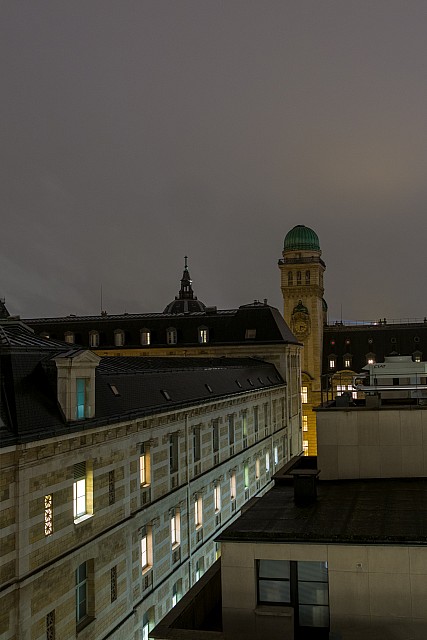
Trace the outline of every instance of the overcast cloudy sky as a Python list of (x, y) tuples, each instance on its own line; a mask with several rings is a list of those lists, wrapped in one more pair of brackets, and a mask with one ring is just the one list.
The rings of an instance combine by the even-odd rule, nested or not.
[(287, 231), (298, 223), (310, 226), (318, 233), (327, 267), (325, 283), (331, 318), (354, 319), (424, 317), (427, 313), (427, 35), (427, 4), (425, 0), (168, 0), (4, 0), (0, 3), (1, 127), (1, 160), (0, 293), (12, 313), (27, 317), (98, 313), (102, 283), (104, 306), (109, 313), (159, 311), (176, 295), (186, 253), (195, 292), (204, 303), (226, 309), (263, 298), (282, 309), (278, 263)]

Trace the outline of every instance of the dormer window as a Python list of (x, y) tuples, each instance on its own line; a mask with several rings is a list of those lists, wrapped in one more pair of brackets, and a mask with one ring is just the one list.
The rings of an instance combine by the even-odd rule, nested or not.
[(120, 329), (116, 329), (114, 332), (114, 342), (115, 346), (119, 347), (124, 346), (125, 340), (125, 335), (124, 331)]
[(346, 368), (350, 368), (352, 363), (352, 355), (347, 353), (343, 356), (344, 367)]
[(415, 351), (413, 354), (413, 361), (419, 363), (422, 361), (422, 352), (420, 351)]
[(329, 368), (331, 369), (335, 369), (336, 367), (336, 357), (334, 354), (330, 354), (328, 358)]
[(376, 361), (375, 354), (371, 352), (366, 354), (366, 361), (368, 365), (371, 365), (375, 364)]
[(204, 344), (208, 343), (209, 337), (209, 331), (207, 327), (203, 326), (202, 326), (198, 328), (198, 340), (200, 344)]
[(167, 345), (172, 345), (177, 343), (177, 332), (175, 328), (171, 327), (167, 329), (166, 334)]
[(245, 339), (255, 339), (256, 337), (256, 329), (246, 329), (245, 335)]
[(99, 332), (95, 330), (89, 332), (89, 344), (91, 348), (97, 348), (99, 345)]
[(64, 341), (68, 344), (74, 344), (75, 340), (74, 333), (69, 331), (66, 331), (64, 335)]
[(140, 339), (141, 345), (150, 345), (151, 343), (151, 333), (149, 329), (144, 328), (140, 330)]
[(95, 413), (95, 370), (100, 361), (100, 357), (87, 350), (73, 353), (60, 355), (54, 358), (57, 368), (57, 386), (58, 400), (67, 421), (81, 420), (94, 417)]

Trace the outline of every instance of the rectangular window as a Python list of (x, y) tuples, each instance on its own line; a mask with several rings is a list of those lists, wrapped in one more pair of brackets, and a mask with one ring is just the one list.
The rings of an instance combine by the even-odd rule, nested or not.
[(230, 498), (232, 501), (236, 499), (236, 475), (234, 471), (231, 473), (230, 480)]
[(151, 341), (151, 337), (150, 332), (149, 330), (141, 330), (140, 336), (141, 338), (141, 345), (150, 345)]
[(247, 438), (247, 416), (246, 412), (242, 414), (242, 428), (243, 438)]
[(142, 528), (141, 549), (141, 567), (143, 575), (152, 568), (153, 562), (152, 532), (151, 527), (148, 525)]
[(303, 431), (306, 432), (308, 431), (308, 416), (304, 415), (302, 417), (302, 421)]
[(83, 419), (89, 416), (89, 378), (76, 378), (76, 419)]
[(266, 402), (263, 406), (264, 418), (264, 428), (267, 429), (269, 425), (268, 424), (268, 405)]
[(234, 415), (229, 415), (228, 418), (228, 426), (229, 440), (229, 444), (230, 446), (234, 444)]
[(303, 447), (304, 455), (307, 456), (309, 455), (309, 441), (307, 440), (303, 440)]
[(200, 579), (204, 572), (204, 558), (200, 558), (200, 559), (196, 561), (196, 567), (195, 576), (195, 580), (198, 581)]
[(257, 481), (260, 477), (260, 462), (259, 458), (257, 458), (255, 464), (255, 477)]
[(196, 426), (193, 430), (193, 458), (194, 462), (196, 462), (200, 461), (201, 455), (201, 439), (200, 428)]
[(331, 369), (335, 368), (335, 366), (336, 362), (334, 358), (329, 358), (329, 366)]
[(215, 513), (218, 513), (221, 509), (221, 486), (219, 482), (218, 481), (216, 485), (215, 483), (214, 492), (214, 505)]
[(269, 473), (270, 469), (270, 453), (268, 452), (266, 452), (265, 457), (265, 462), (266, 472)]
[(200, 327), (199, 330), (199, 343), (202, 344), (206, 344), (208, 341), (208, 329), (205, 327)]
[(290, 570), (290, 561), (284, 560), (258, 560), (258, 603), (263, 604), (291, 604)]
[(73, 501), (73, 507), (74, 519), (75, 521), (84, 516), (91, 513), (89, 501), (91, 491), (89, 474), (90, 468), (90, 464), (85, 461), (74, 465)]
[(248, 463), (244, 463), (244, 486), (245, 490), (248, 490), (249, 488), (249, 467)]
[(214, 419), (212, 424), (213, 428), (212, 436), (213, 450), (214, 452), (218, 452), (219, 448), (219, 423), (218, 419)]
[(114, 602), (117, 598), (117, 566), (113, 566), (110, 571), (110, 598), (111, 602)]
[(173, 509), (171, 516), (170, 521), (171, 541), (172, 549), (174, 549), (180, 545), (180, 513), (179, 509)]
[(170, 472), (175, 474), (178, 470), (178, 452), (179, 446), (178, 433), (174, 433), (170, 435)]
[(275, 446), (274, 449), (274, 462), (275, 466), (277, 466), (279, 461), (278, 450), (278, 446)]
[(194, 516), (195, 528), (197, 529), (201, 528), (203, 524), (202, 503), (202, 496), (197, 496), (194, 503)]
[(173, 585), (172, 598), (172, 606), (175, 606), (182, 596), (182, 580), (180, 579)]
[(150, 449), (148, 443), (144, 443), (141, 445), (139, 462), (140, 470), (140, 484), (143, 486), (149, 486), (151, 483), (151, 468)]
[(75, 574), (76, 576), (76, 621), (78, 625), (82, 620), (88, 616), (88, 563), (83, 561), (76, 570)]
[(255, 434), (258, 434), (259, 425), (258, 416), (258, 406), (256, 406), (253, 408), (254, 426), (254, 430)]
[(351, 360), (347, 358), (345, 358), (344, 361), (344, 365), (347, 369), (348, 368), (351, 366)]
[(46, 616), (46, 639), (49, 640), (55, 640), (55, 610), (50, 611)]
[(49, 494), (44, 496), (44, 530), (45, 536), (50, 536), (53, 532), (53, 494)]
[(141, 633), (141, 640), (149, 640), (149, 635), (150, 631), (154, 628), (155, 624), (154, 611), (154, 606), (143, 615)]
[(308, 403), (308, 387), (306, 386), (302, 386), (301, 389), (301, 401), (303, 404)]

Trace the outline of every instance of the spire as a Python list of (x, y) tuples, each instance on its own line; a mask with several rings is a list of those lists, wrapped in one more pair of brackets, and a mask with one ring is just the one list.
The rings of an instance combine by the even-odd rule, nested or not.
[(10, 317), (10, 314), (5, 305), (5, 300), (4, 298), (0, 298), (0, 318), (6, 318)]
[(188, 269), (188, 265), (187, 261), (189, 256), (184, 256), (185, 261), (183, 275), (181, 281), (181, 288), (179, 292), (179, 295), (178, 299), (185, 299), (190, 300), (194, 299), (194, 293), (192, 289), (192, 281)]

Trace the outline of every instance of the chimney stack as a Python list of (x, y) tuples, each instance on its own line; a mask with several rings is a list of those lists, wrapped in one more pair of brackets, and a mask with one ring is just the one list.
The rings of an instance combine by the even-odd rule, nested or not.
[(294, 469), (289, 472), (293, 476), (294, 484), (294, 501), (297, 506), (306, 506), (317, 501), (317, 479), (321, 471), (317, 469)]

